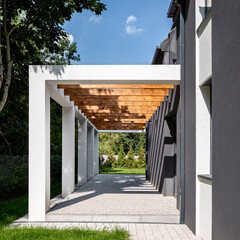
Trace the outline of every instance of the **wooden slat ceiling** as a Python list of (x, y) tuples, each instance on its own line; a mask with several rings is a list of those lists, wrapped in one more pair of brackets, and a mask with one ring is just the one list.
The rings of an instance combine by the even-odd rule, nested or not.
[(145, 124), (149, 119), (163, 100), (165, 96), (168, 96), (168, 89), (172, 89), (174, 85), (132, 85), (106, 84), (102, 85), (92, 84), (82, 84), (80, 85), (58, 85), (58, 89), (64, 89), (64, 94), (70, 96), (70, 100), (76, 105), (99, 130), (142, 130), (145, 128)]

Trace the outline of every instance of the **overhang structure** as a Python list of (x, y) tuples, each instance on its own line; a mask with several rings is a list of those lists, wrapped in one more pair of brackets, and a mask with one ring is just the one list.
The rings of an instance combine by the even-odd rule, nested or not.
[(78, 184), (80, 185), (98, 174), (98, 135), (99, 131), (137, 131), (144, 130), (146, 121), (150, 118), (160, 104), (164, 97), (168, 96), (168, 89), (172, 89), (174, 85), (180, 85), (180, 65), (73, 65), (69, 66), (30, 66), (29, 69), (29, 221), (45, 221), (45, 215), (50, 207), (50, 97), (63, 107), (62, 116), (62, 195), (64, 198), (75, 190), (75, 118), (78, 118)]

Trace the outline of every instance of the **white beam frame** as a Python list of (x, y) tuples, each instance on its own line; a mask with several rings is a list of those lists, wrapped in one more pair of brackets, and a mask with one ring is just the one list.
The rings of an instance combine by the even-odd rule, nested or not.
[[(50, 98), (52, 98), (63, 107), (64, 116), (63, 131), (63, 145), (64, 149), (63, 158), (63, 166), (71, 169), (65, 169), (71, 171), (67, 174), (63, 173), (64, 178), (63, 189), (63, 195), (70, 194), (74, 189), (74, 179), (72, 175), (74, 171), (74, 152), (73, 121), (74, 116), (80, 121), (86, 121), (88, 128), (92, 128), (92, 144), (94, 150), (94, 145), (98, 144), (98, 131), (94, 125), (90, 122), (78, 108), (74, 107), (74, 103), (70, 101), (69, 97), (64, 95), (64, 89), (57, 89), (57, 84), (152, 84), (167, 85), (171, 84), (180, 85), (180, 65), (88, 65), (52, 66), (29, 66), (29, 221), (45, 221), (46, 213), (49, 209), (50, 205)], [(93, 155), (90, 176), (86, 176), (86, 171), (83, 164), (83, 171), (82, 173), (79, 165), (78, 174), (78, 183), (85, 182), (87, 177), (94, 176), (98, 170), (98, 159), (93, 159), (98, 157), (97, 148), (95, 148), (96, 152), (92, 151)], [(70, 138), (71, 144), (65, 144), (67, 138)], [(86, 155), (86, 145), (84, 150), (81, 154)], [(69, 133), (66, 132), (68, 128), (72, 128)], [(64, 114), (70, 109), (70, 114)], [(69, 181), (70, 183), (69, 187), (65, 184)], [(81, 159), (77, 162), (82, 164)], [(86, 165), (90, 166), (86, 161)], [(69, 121), (70, 126), (67, 126)]]

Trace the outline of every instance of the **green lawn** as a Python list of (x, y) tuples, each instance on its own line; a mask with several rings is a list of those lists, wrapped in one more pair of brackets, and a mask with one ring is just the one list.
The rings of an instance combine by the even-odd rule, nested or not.
[(145, 168), (112, 168), (102, 167), (100, 168), (99, 169), (99, 173), (102, 174), (145, 174)]
[(55, 229), (35, 228), (25, 228), (23, 229), (19, 228), (16, 228), (12, 229), (5, 229), (1, 230), (0, 235), (0, 240), (56, 240), (111, 240), (125, 240), (129, 239), (128, 233), (124, 230), (114, 229), (116, 230), (109, 231), (105, 230), (99, 231), (93, 230), (71, 229), (59, 230)]
[[(0, 201), (0, 227), (6, 226), (7, 225), (19, 218), (27, 213), (28, 209), (28, 196), (26, 193), (25, 195), (6, 201)], [(61, 184), (59, 183), (51, 186), (51, 198), (61, 193)]]
[[(67, 229), (63, 230), (40, 228), (15, 228), (9, 229), (5, 227), (14, 221), (27, 213), (28, 209), (28, 196), (27, 194), (20, 197), (6, 201), (0, 202), (0, 240), (86, 240), (116, 240), (125, 240), (129, 239), (128, 233), (124, 230), (116, 229), (112, 231), (109, 231), (106, 229), (102, 231), (87, 230), (75, 229)], [(51, 186), (51, 198), (61, 193), (61, 184), (55, 184)]]

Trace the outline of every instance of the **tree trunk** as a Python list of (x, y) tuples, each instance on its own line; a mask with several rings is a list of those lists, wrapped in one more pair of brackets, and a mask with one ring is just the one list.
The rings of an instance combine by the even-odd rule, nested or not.
[(10, 50), (10, 39), (9, 35), (10, 35), (7, 30), (7, 24), (6, 7), (6, 0), (4, 1), (3, 16), (4, 32), (6, 43), (6, 51), (7, 69), (6, 79), (5, 81), (3, 90), (3, 94), (2, 98), (0, 102), (0, 114), (1, 112), (2, 111), (7, 100), (8, 94), (9, 89), (11, 81), (11, 72), (12, 68)]

